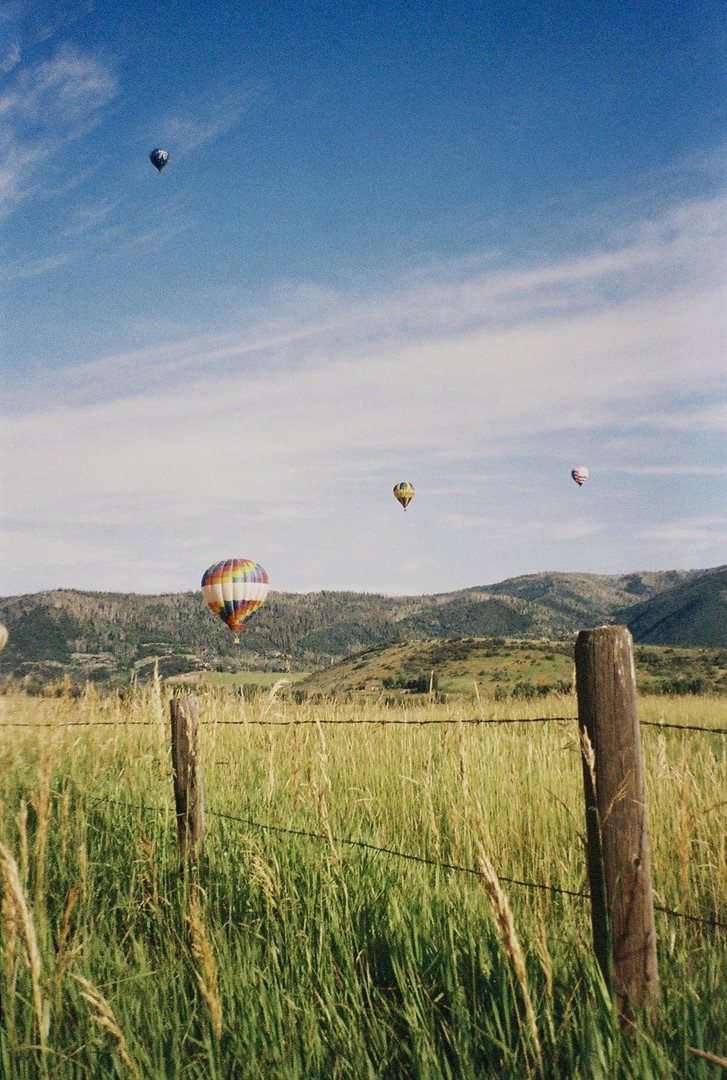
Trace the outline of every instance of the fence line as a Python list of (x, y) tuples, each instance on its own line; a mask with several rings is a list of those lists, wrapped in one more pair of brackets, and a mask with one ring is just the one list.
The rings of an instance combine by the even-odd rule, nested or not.
[[(410, 720), (384, 719), (364, 719), (350, 720), (322, 719), (318, 720), (306, 719), (274, 721), (254, 720), (224, 721), (200, 721), (200, 727), (242, 726), (251, 727), (291, 727), (311, 725), (332, 726), (355, 726), (366, 725), (378, 727), (393, 726), (405, 726), (420, 727), (433, 725), (446, 726), (470, 725), (477, 726), (578, 721), (578, 716), (564, 717), (479, 718)], [(37, 722), (0, 722), (0, 732), (5, 728), (56, 729), (82, 727), (121, 727), (134, 726), (155, 727), (160, 721), (114, 720), (99, 721)], [(695, 725), (684, 725), (640, 720), (639, 727), (654, 727), (660, 729), (682, 730), (712, 735), (727, 735), (727, 728), (712, 728)]]
[(447, 726), (457, 726), (461, 724), (476, 725), (493, 725), (523, 723), (566, 722), (575, 721), (578, 717), (541, 717), (531, 718), (522, 717), (518, 718), (479, 718), (403, 720), (397, 719), (376, 719), (368, 718), (351, 720), (333, 719), (308, 719), (267, 721), (263, 720), (255, 721), (242, 720), (236, 721), (205, 721), (206, 726), (252, 726), (285, 727), (310, 725), (333, 726), (351, 726), (362, 725), (385, 726), (408, 726), (419, 727), (432, 725)]
[[(439, 869), (462, 873), (477, 877), (483, 876), (477, 869), (432, 859), (426, 857), (372, 844), (366, 841), (336, 836), (329, 837), (327, 833), (319, 833), (312, 830), (293, 829), (240, 817), (206, 807), (207, 815), (216, 817), (274, 833), (318, 840), (329, 843), (332, 838), (335, 843), (364, 849)], [(498, 875), (500, 881), (512, 885), (560, 894), (586, 900), (590, 899), (590, 893)], [(654, 909), (667, 916), (688, 921), (719, 930), (727, 930), (727, 923), (683, 912), (656, 904)], [(130, 803), (107, 798), (95, 797), (86, 801), (91, 805), (101, 804), (158, 814), (164, 813), (175, 814), (172, 806), (152, 806)]]
[[(331, 719), (305, 719), (270, 721), (263, 720), (201, 721), (200, 726), (220, 727), (225, 726), (266, 727), (323, 726), (354, 726), (359, 725), (388, 726), (407, 726), (418, 727), (430, 725), (458, 726), (459, 724), (476, 725), (492, 725), (521, 723), (572, 722), (578, 717), (547, 717), (523, 718), (501, 718), (427, 719), (421, 720), (377, 719), (357, 719), (353, 720)], [(49, 722), (12, 722), (0, 723), (0, 727), (47, 728), (121, 726), (155, 726), (159, 721), (122, 720)]]
[(38, 729), (53, 728), (58, 729), (76, 727), (138, 726), (153, 727), (157, 721), (111, 720), (102, 721), (76, 721), (58, 722), (54, 721), (44, 722), (0, 722), (0, 730), (7, 728), (23, 728)]

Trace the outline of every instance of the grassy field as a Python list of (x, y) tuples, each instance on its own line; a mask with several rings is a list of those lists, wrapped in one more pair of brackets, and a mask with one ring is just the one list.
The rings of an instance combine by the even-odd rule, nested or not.
[[(3, 884), (0, 978), (0, 1073), (6, 1079), (43, 1077), (362, 1078), (402, 1077), (717, 1078), (722, 1072), (688, 1047), (727, 1057), (727, 932), (657, 912), (662, 1000), (658, 1012), (622, 1034), (592, 957), (588, 900), (573, 894), (587, 890), (580, 758), (574, 721), (482, 727), (462, 723), (474, 715), (571, 717), (577, 711), (572, 695), (482, 704), (436, 704), (414, 698), (392, 708), (378, 701), (301, 703), (269, 691), (247, 699), (222, 688), (203, 691), (202, 761), (208, 815), (205, 854), (196, 872), (181, 875), (176, 847), (168, 731), (168, 690), (154, 682), (122, 697), (89, 691), (78, 698), (43, 698), (11, 693), (0, 699), (0, 862)], [(727, 923), (727, 742), (725, 736), (644, 727), (642, 734), (656, 904)], [(727, 728), (726, 698), (642, 698), (641, 720)], [(500, 885), (472, 873), (493, 865)], [(384, 848), (430, 860), (433, 866), (374, 849)], [(448, 722), (428, 726), (385, 723), (393, 720)]]
[(172, 686), (181, 686), (186, 685), (193, 688), (219, 688), (235, 689), (255, 687), (264, 687), (269, 688), (282, 681), (287, 684), (296, 682), (306, 677), (306, 672), (292, 672), (286, 673), (262, 671), (242, 670), (234, 672), (200, 672), (168, 680)]

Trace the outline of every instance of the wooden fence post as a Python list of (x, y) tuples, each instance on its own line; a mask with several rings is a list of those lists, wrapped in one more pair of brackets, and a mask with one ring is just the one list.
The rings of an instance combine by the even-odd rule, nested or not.
[(579, 632), (575, 653), (579, 721), (582, 749), (594, 950), (607, 984), (615, 995), (621, 1017), (629, 1020), (635, 1007), (656, 1006), (659, 994), (653, 900), (632, 643), (627, 627), (604, 626)]
[(183, 857), (188, 856), (194, 864), (202, 853), (205, 833), (204, 796), (199, 751), (199, 698), (195, 696), (184, 698), (175, 698), (170, 701), (172, 748), (172, 761), (179, 847)]

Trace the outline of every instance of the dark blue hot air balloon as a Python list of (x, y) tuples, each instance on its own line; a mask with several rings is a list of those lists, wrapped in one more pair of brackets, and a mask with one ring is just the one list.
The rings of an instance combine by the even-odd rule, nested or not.
[(169, 163), (169, 154), (165, 149), (159, 148), (155, 148), (150, 155), (150, 159), (152, 163), (160, 173), (164, 167)]

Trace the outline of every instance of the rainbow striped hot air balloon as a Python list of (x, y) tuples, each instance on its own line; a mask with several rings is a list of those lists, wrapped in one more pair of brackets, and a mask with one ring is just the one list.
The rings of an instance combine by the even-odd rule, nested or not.
[(267, 573), (259, 563), (249, 559), (227, 559), (214, 564), (207, 569), (202, 577), (201, 588), (203, 598), (214, 614), (224, 621), (235, 636), (235, 642), (239, 642), (239, 633), (244, 625), (262, 606), (268, 593), (269, 581)]
[(589, 471), (587, 467), (583, 466), (577, 466), (571, 471), (571, 475), (574, 481), (580, 486), (588, 479)]
[(405, 511), (409, 503), (415, 494), (415, 489), (413, 485), (405, 481), (397, 484), (393, 490), (393, 494), (403, 507)]

